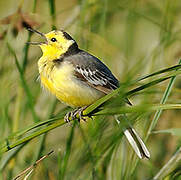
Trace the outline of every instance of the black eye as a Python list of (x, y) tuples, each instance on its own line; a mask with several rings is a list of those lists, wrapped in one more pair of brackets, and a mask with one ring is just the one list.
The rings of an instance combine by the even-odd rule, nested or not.
[(56, 38), (51, 38), (52, 43), (53, 42), (56, 42), (57, 41)]

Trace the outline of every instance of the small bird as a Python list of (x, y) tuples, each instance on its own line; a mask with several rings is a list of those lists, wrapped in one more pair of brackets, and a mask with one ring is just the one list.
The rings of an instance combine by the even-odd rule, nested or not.
[[(43, 37), (45, 41), (43, 42), (30, 42), (30, 44), (39, 45), (43, 53), (42, 57), (38, 60), (38, 65), (41, 82), (44, 86), (62, 102), (76, 109), (72, 112), (67, 113), (64, 119), (68, 123), (70, 116), (73, 118), (79, 113), (79, 117), (83, 119), (82, 112), (85, 108), (93, 103), (97, 100), (119, 87), (119, 82), (109, 69), (104, 63), (94, 56), (83, 50), (79, 49), (78, 45), (74, 39), (66, 32), (62, 30), (54, 30), (46, 34), (30, 28), (28, 30), (36, 33)], [(125, 135), (138, 156), (140, 159), (146, 158), (150, 158), (150, 154), (145, 145), (135, 130), (131, 126), (124, 131)], [(127, 98), (126, 102), (131, 105), (131, 104)]]

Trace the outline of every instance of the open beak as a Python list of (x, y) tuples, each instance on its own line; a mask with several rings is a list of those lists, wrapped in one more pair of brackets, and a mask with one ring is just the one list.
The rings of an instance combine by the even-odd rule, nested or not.
[(34, 45), (38, 45), (47, 44), (47, 39), (45, 35), (43, 33), (31, 28), (26, 29), (31, 32), (39, 34), (39, 35), (45, 39), (45, 42), (26, 42), (29, 44)]

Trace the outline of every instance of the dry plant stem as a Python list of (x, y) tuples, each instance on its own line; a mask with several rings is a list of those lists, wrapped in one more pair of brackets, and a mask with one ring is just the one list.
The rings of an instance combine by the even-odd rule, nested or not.
[(34, 169), (35, 169), (36, 166), (43, 160), (49, 156), (50, 156), (50, 153), (51, 155), (54, 151), (53, 150), (51, 151), (47, 154), (42, 157), (38, 160), (32, 165), (27, 168), (16, 176), (13, 180), (18, 180), (21, 176), (25, 175), (29, 170), (30, 172)]
[(23, 180), (27, 180), (34, 170), (35, 169), (31, 169), (29, 173), (27, 174)]
[(168, 175), (175, 167), (177, 164), (181, 159), (181, 146), (178, 150), (171, 158), (161, 169), (154, 177), (153, 180), (156, 180), (161, 179)]

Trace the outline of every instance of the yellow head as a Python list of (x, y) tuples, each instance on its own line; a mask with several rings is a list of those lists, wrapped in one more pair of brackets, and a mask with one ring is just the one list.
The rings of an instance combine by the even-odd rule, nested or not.
[(48, 59), (50, 61), (60, 58), (60, 56), (68, 51), (69, 47), (71, 47), (71, 45), (75, 44), (77, 45), (74, 39), (67, 33), (61, 30), (62, 31), (56, 30), (52, 31), (46, 34), (44, 34), (36, 30), (30, 29), (29, 29), (30, 31), (35, 32), (42, 36), (45, 40), (45, 42), (35, 43), (31, 42), (30, 44), (39, 45), (42, 50), (43, 54), (43, 57), (48, 57), (45, 59)]

